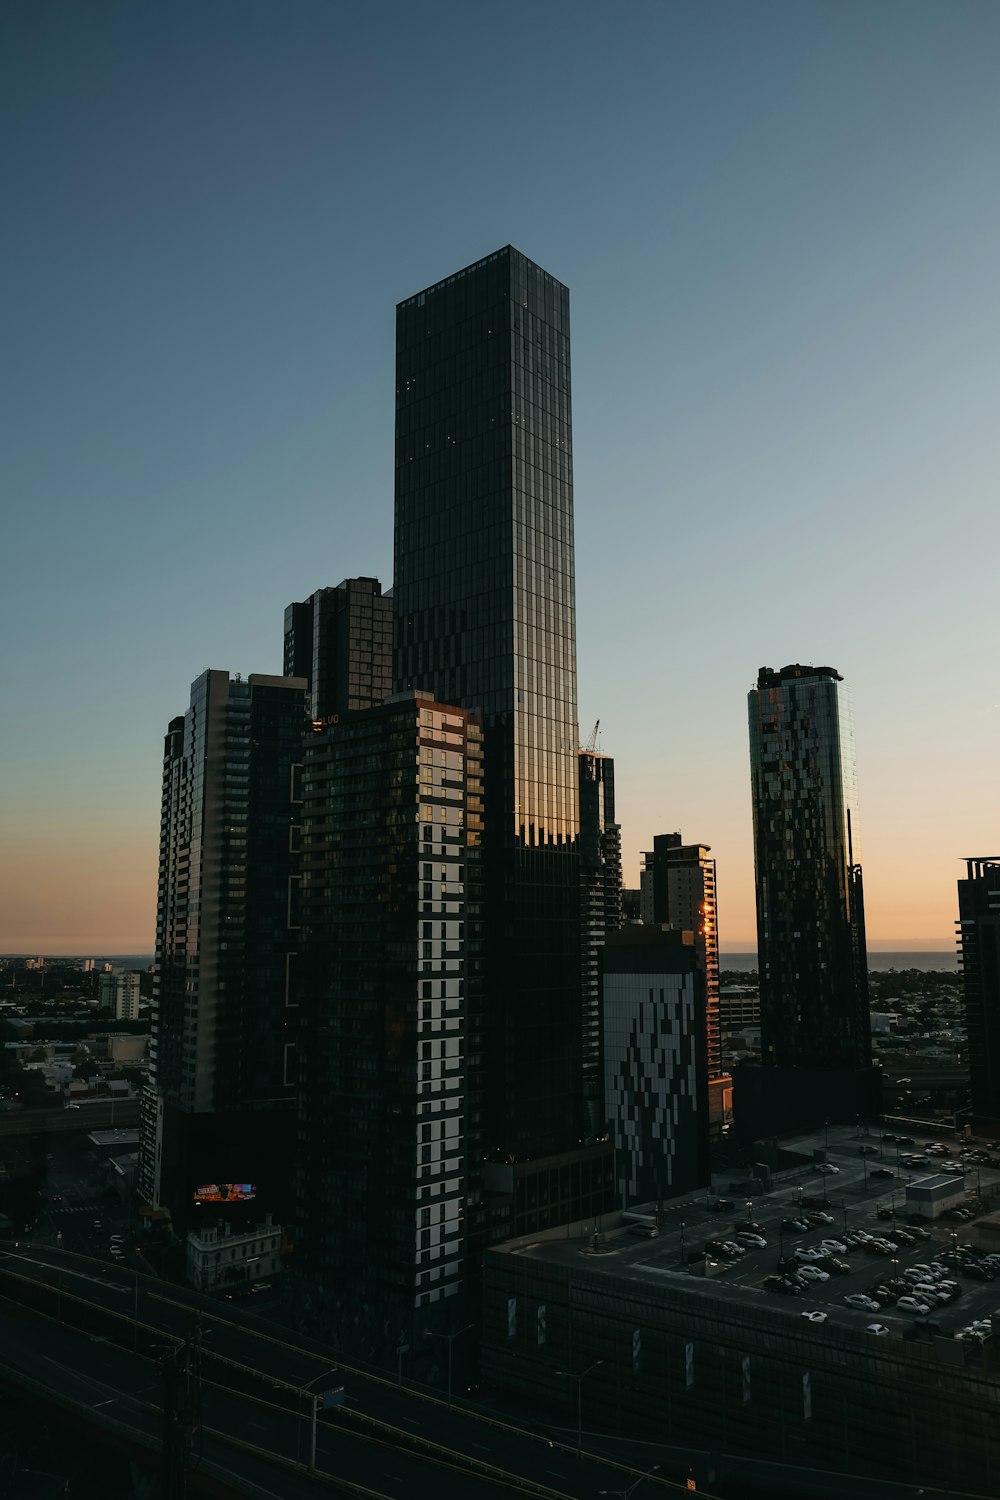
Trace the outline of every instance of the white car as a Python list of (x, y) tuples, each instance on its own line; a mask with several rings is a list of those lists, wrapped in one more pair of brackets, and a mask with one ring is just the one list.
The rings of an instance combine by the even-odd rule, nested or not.
[(740, 1232), (736, 1236), (736, 1241), (751, 1248), (765, 1248), (767, 1244), (767, 1240), (763, 1237), (757, 1234)]
[(813, 1323), (826, 1323), (828, 1315), (824, 1312), (816, 1310), (806, 1311), (801, 1314), (802, 1317)]
[(927, 1303), (912, 1295), (900, 1297), (896, 1305), (898, 1310), (910, 1312), (920, 1316), (926, 1316), (931, 1310)]
[(797, 1273), (798, 1278), (812, 1281), (825, 1282), (830, 1279), (829, 1273), (816, 1266), (806, 1264), (801, 1267)]
[(818, 1171), (825, 1175), (838, 1175), (841, 1169), (835, 1165), (828, 1163), (823, 1163), (818, 1166)]
[(820, 1248), (836, 1253), (846, 1253), (847, 1249), (847, 1245), (841, 1241), (834, 1239), (823, 1239), (820, 1243)]
[(873, 1299), (859, 1293), (845, 1296), (844, 1301), (845, 1305), (860, 1310), (873, 1312), (877, 1312), (881, 1310), (879, 1303)]
[(811, 1248), (799, 1246), (794, 1249), (792, 1253), (795, 1259), (805, 1262), (809, 1262), (824, 1258), (822, 1252)]
[(731, 1254), (739, 1256), (743, 1256), (746, 1252), (747, 1247), (732, 1240), (728, 1240), (724, 1242), (724, 1248)]
[(927, 1302), (931, 1305), (946, 1304), (951, 1301), (950, 1295), (946, 1292), (929, 1283), (915, 1283), (912, 1289), (913, 1296)]
[(886, 1325), (879, 1323), (867, 1324), (866, 1332), (876, 1337), (889, 1336), (890, 1330)]

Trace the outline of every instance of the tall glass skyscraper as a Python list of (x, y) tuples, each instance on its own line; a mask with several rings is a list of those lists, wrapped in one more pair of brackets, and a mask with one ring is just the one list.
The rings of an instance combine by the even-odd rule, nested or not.
[(832, 668), (795, 665), (777, 670), (761, 668), (749, 705), (763, 1061), (774, 1065), (822, 1069), (856, 1069), (870, 1066), (871, 1052), (862, 880), (858, 851), (856, 756), (852, 708), (842, 677)]
[(564, 1150), (581, 1136), (580, 876), (569, 322), (568, 289), (509, 245), (401, 303), (397, 309), (395, 540), (395, 690), (421, 689), (482, 715), (484, 730), (484, 1090), (471, 1107), (485, 1155), (522, 1160)]

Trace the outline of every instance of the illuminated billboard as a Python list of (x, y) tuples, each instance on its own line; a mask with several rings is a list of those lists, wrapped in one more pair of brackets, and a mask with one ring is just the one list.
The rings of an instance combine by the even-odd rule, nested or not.
[(224, 1183), (222, 1184), (205, 1184), (195, 1190), (194, 1199), (196, 1204), (217, 1203), (239, 1203), (249, 1201), (256, 1196), (256, 1186), (250, 1183)]

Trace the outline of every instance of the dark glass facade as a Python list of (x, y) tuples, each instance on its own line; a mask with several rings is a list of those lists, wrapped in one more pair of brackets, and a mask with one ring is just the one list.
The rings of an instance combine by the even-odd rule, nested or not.
[(358, 577), (344, 580), (338, 586), (318, 590), (306, 600), (287, 605), (284, 616), (284, 675), (303, 678), (308, 682), (310, 711), (314, 721), (333, 722), (383, 701), (391, 693), (392, 665), (392, 591), (383, 595), (378, 578)]
[(223, 1180), (253, 1182), (262, 1189), (257, 1207), (283, 1212), (287, 1164), (278, 1148), (290, 1144), (294, 1070), (289, 983), (298, 941), (297, 773), (305, 718), (305, 683), (262, 675), (232, 680), (227, 672), (207, 671), (192, 685), (190, 709), (169, 725), (164, 753), (154, 995), (149, 1085), (142, 1105), (140, 1189), (147, 1202), (169, 1206), (179, 1227), (187, 1222), (198, 1183)]
[(856, 763), (853, 716), (841, 676), (831, 668), (791, 665), (776, 671), (763, 667), (749, 696), (749, 712), (763, 1061), (773, 1065), (832, 1069), (867, 1068), (871, 1060), (862, 879), (858, 855)]
[(395, 535), (395, 688), (420, 688), (481, 714), (484, 725), (486, 836), (484, 965), (487, 983), (484, 1093), (473, 1106), (485, 1156), (526, 1158), (574, 1147), (582, 1136), (579, 825), (568, 289), (509, 246), (398, 305), (397, 315)]
[(973, 1119), (994, 1125), (1000, 1120), (1000, 857), (967, 859), (967, 878), (958, 881), (959, 922), (958, 931), (963, 977)]

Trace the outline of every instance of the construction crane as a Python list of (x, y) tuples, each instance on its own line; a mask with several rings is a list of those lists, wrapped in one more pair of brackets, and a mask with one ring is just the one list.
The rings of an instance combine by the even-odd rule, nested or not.
[(595, 753), (600, 726), (600, 719), (598, 718), (589, 739), (584, 747), (585, 752), (590, 754)]

